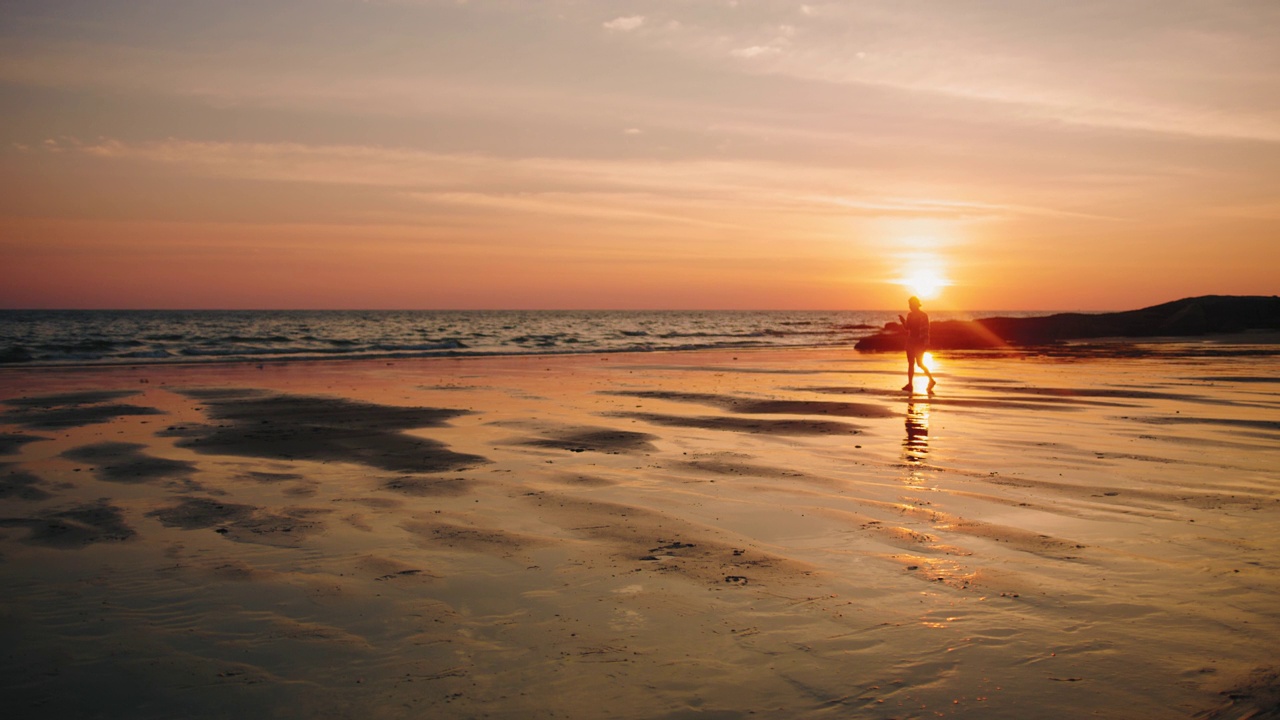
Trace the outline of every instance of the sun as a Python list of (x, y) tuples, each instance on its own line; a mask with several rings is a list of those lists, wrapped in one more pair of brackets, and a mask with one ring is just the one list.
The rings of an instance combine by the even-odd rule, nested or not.
[(951, 284), (938, 267), (925, 266), (910, 269), (898, 282), (911, 294), (923, 300), (936, 299), (946, 287)]

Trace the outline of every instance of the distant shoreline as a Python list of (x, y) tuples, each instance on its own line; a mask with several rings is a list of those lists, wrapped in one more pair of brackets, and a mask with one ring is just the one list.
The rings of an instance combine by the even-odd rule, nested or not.
[[(435, 358), (452, 360), (494, 357), (606, 357), (711, 351), (750, 352), (759, 350), (806, 349), (901, 351), (903, 338), (894, 313), (885, 311), (684, 313), (329, 313), (301, 314), (264, 311), (260, 313), (211, 313), (207, 315), (106, 313), (36, 321), (11, 317), (0, 323), (0, 368), (279, 365), (355, 360), (385, 363)], [(1233, 298), (1187, 301), (1127, 313), (1037, 315), (1030, 313), (978, 319), (978, 313), (934, 311), (933, 350), (1082, 355), (1091, 353), (1134, 354), (1136, 342), (1151, 348), (1161, 343), (1160, 355), (1222, 353), (1228, 343), (1236, 354), (1267, 354), (1280, 336), (1280, 300), (1263, 298), (1259, 310), (1240, 310), (1255, 300)]]
[[(142, 371), (235, 368), (257, 365), (266, 368), (312, 365), (333, 366), (367, 364), (389, 366), (399, 363), (512, 361), (551, 362), (627, 359), (668, 355), (692, 357), (716, 355), (822, 354), (845, 351), (863, 353), (853, 346), (795, 345), (765, 347), (581, 351), (534, 353), (488, 353), (380, 356), (323, 356), (256, 359), (252, 358), (231, 358), (172, 360), (161, 362), (68, 362), (0, 364), (0, 376), (28, 371), (107, 372), (133, 370)], [(1105, 337), (1064, 341), (1051, 344), (988, 348), (932, 349), (964, 355), (992, 357), (1008, 356), (1013, 357), (1046, 356), (1080, 359), (1108, 359), (1126, 357), (1152, 357), (1259, 356), (1280, 355), (1280, 331), (1244, 331), (1200, 336)]]
[[(1256, 343), (1256, 333), (1280, 333), (1280, 296), (1203, 296), (1184, 299), (1136, 310), (1112, 313), (1063, 313), (1033, 317), (994, 317), (971, 320), (944, 320), (931, 323), (930, 348), (942, 350), (993, 350), (1035, 347), (1079, 341), (1101, 342), (1107, 340), (1134, 342), (1156, 342), (1162, 339), (1185, 342), (1192, 338), (1243, 336)], [(855, 348), (864, 351), (901, 351), (905, 344), (905, 335), (899, 322), (888, 322), (880, 332), (859, 340)]]

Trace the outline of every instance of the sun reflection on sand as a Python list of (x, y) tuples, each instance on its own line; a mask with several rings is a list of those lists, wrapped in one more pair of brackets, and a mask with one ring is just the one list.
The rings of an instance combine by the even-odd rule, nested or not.
[[(919, 393), (923, 394), (929, 392), (928, 387), (929, 378), (921, 372), (918, 369), (912, 380), (912, 393)], [(922, 361), (927, 368), (936, 375), (940, 367), (930, 351), (925, 351), (922, 356)]]
[[(953, 588), (968, 588), (976, 581), (977, 573), (957, 560), (917, 557), (916, 574), (926, 580)], [(939, 619), (932, 611), (921, 617), (921, 624), (931, 627), (944, 627), (963, 618), (951, 616)]]
[[(908, 401), (905, 419), (905, 426), (906, 434), (903, 444), (903, 457), (906, 462), (913, 465), (922, 464), (927, 458), (928, 453), (930, 408), (930, 404), (925, 402)], [(916, 474), (913, 470), (913, 480)]]

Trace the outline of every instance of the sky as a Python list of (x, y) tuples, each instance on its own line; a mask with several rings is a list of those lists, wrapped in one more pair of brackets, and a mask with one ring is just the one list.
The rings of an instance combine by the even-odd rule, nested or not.
[(4, 0), (0, 19), (0, 308), (253, 308), (878, 309), (902, 307), (911, 292), (926, 297), (926, 309), (1120, 310), (1204, 294), (1273, 295), (1280, 289), (1280, 3), (1269, 0), (854, 0), (842, 2), (747, 0), (220, 0)]

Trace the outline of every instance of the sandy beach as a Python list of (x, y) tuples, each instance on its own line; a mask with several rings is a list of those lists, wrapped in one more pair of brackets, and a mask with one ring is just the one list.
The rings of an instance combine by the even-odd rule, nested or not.
[(901, 356), (825, 349), (295, 363), (15, 369), (0, 371), (0, 689), (9, 718), (333, 717), (338, 718), (1280, 718), (1280, 359), (1273, 354), (1100, 352), (1055, 356), (958, 353), (936, 359), (937, 395), (903, 393)]

